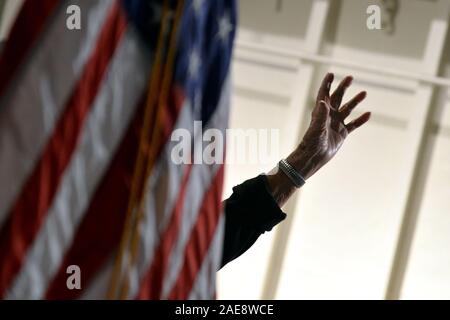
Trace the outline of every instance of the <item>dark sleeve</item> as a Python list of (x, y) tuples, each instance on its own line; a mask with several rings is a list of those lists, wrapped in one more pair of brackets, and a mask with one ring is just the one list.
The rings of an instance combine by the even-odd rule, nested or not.
[(225, 231), (222, 260), (221, 267), (238, 257), (250, 248), (256, 241), (260, 235), (267, 231), (271, 231), (271, 229), (286, 218), (286, 214), (281, 210), (269, 191), (267, 179), (266, 175), (261, 175), (253, 179), (245, 181), (244, 183), (233, 188), (233, 193), (230, 198), (225, 201)]

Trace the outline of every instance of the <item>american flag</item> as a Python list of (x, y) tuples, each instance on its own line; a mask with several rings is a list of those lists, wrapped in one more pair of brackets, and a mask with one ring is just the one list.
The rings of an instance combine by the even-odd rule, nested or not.
[[(175, 164), (171, 159), (171, 151), (176, 143), (170, 137), (174, 129), (184, 128), (192, 132), (192, 143), (201, 148), (204, 144), (201, 133), (194, 136), (194, 121), (203, 121), (203, 131), (213, 127), (225, 133), (229, 108), (229, 69), (236, 23), (235, 0), (66, 0), (25, 0), (0, 56), (0, 297), (6, 299), (207, 299), (215, 298), (215, 276), (220, 262), (224, 221), (221, 204), (224, 164)], [(83, 24), (80, 30), (69, 30), (66, 26), (69, 5), (79, 5)], [(81, 290), (67, 288), (68, 267), (75, 265), (81, 269)]]

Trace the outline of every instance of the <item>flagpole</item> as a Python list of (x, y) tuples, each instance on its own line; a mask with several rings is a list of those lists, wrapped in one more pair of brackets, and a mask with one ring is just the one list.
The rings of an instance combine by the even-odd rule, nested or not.
[(165, 33), (167, 25), (163, 23), (165, 17), (168, 11), (168, 1), (166, 0), (163, 5), (163, 11), (159, 37), (155, 57), (152, 66), (152, 71), (148, 87), (148, 91), (145, 111), (143, 116), (144, 120), (139, 138), (139, 147), (131, 185), (126, 218), (118, 251), (116, 256), (107, 296), (109, 300), (117, 299), (117, 296), (122, 297), (124, 288), (120, 281), (123, 279), (123, 259), (127, 256), (126, 254), (133, 231), (134, 211), (139, 196), (140, 186), (139, 179), (143, 178), (143, 169), (144, 167), (146, 142), (148, 139), (148, 130), (149, 123), (152, 117), (153, 106), (155, 103), (156, 91), (159, 86), (158, 82), (160, 78), (161, 69), (163, 57)]

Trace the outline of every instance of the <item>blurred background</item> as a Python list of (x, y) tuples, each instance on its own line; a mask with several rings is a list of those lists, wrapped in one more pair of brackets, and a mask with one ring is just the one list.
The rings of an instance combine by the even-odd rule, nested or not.
[[(306, 186), (294, 196), (284, 209), (288, 214), (287, 220), (269, 234), (264, 235), (246, 254), (219, 272), (218, 298), (223, 299), (401, 299), (450, 299), (450, 36), (448, 32), (450, 0), (240, 0), (240, 27), (236, 44), (233, 69), (234, 87), (230, 128), (280, 129), (280, 158), (287, 156), (299, 142), (305, 130), (319, 83), (326, 72), (334, 72), (338, 81), (350, 73), (356, 78), (347, 98), (362, 90), (368, 90), (368, 98), (354, 116), (368, 110), (373, 112), (372, 120), (349, 139), (335, 159), (308, 182)], [(227, 167), (225, 197), (229, 195), (233, 186), (268, 170), (273, 166), (233, 164)], [(22, 0), (0, 0), (0, 40), (4, 39)], [(366, 25), (368, 5), (380, 6), (383, 23), (381, 30), (369, 30)]]

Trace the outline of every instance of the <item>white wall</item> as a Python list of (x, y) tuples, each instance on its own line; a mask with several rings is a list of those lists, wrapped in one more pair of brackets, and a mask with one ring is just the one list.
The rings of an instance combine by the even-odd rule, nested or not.
[[(436, 98), (436, 111), (427, 134), (427, 148), (425, 152), (428, 156), (426, 164), (426, 174), (423, 178), (422, 197), (417, 198), (417, 207), (419, 212), (417, 232), (413, 242), (411, 258), (408, 267), (403, 295), (404, 298), (429, 299), (450, 299), (450, 253), (448, 249), (450, 242), (450, 203), (449, 199), (450, 193), (450, 88), (440, 89)], [(450, 79), (450, 35), (447, 39), (447, 46), (443, 70), (445, 75)]]
[[(293, 122), (299, 128), (307, 120), (308, 112), (322, 76), (328, 71), (334, 71), (339, 79), (350, 73), (356, 78), (347, 98), (361, 90), (368, 90), (368, 99), (354, 115), (370, 109), (374, 115), (369, 124), (350, 137), (336, 158), (312, 179), (287, 207), (289, 228), (282, 227), (263, 238), (242, 257), (219, 272), (219, 298), (356, 299), (385, 299), (401, 229), (405, 218), (417, 211), (417, 226), (406, 265), (406, 277), (400, 289), (400, 298), (423, 297), (450, 298), (450, 254), (446, 248), (450, 238), (450, 203), (447, 199), (450, 194), (450, 111), (449, 90), (436, 91), (435, 86), (412, 79), (401, 78), (343, 67), (323, 66), (303, 61), (299, 68), (294, 59), (241, 49), (238, 43), (234, 63), (235, 90), (231, 128), (280, 128), (282, 140), (281, 159), (299, 141), (301, 134), (292, 131)], [(401, 0), (396, 32), (392, 36), (383, 31), (369, 31), (365, 25), (367, 6), (380, 1), (343, 0), (331, 2), (327, 13), (325, 39), (321, 39), (320, 53), (329, 57), (381, 68), (434, 75), (441, 56), (449, 57), (439, 49), (444, 40), (449, 14), (449, 1)], [(284, 1), (284, 11), (277, 14), (273, 0), (241, 0), (240, 41), (310, 52), (307, 44), (311, 25), (320, 28), (318, 21), (312, 21), (310, 11), (314, 4), (328, 1)], [(268, 168), (255, 166), (228, 166), (226, 190), (229, 195), (232, 186)], [(427, 157), (423, 157), (420, 147), (422, 127), (428, 109), (434, 115), (434, 124), (424, 132)], [(280, 263), (279, 245), (284, 233), (289, 233), (287, 244)], [(308, 89), (303, 100), (295, 97), (304, 87)], [(292, 104), (293, 99), (304, 102), (296, 106)], [(311, 66), (313, 72), (309, 74), (305, 66)], [(425, 178), (415, 179), (416, 172)], [(256, 1), (263, 11), (256, 10)], [(433, 99), (433, 93), (441, 98)], [(423, 185), (423, 189), (411, 183)]]

